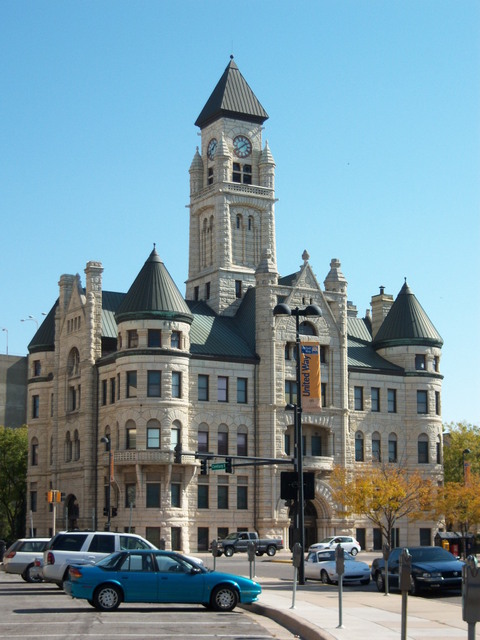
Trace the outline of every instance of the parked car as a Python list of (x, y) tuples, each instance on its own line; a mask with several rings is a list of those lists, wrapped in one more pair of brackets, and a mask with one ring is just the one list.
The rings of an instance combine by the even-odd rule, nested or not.
[(351, 555), (356, 556), (359, 551), (361, 551), (361, 546), (358, 541), (354, 538), (350, 536), (331, 536), (325, 538), (318, 543), (311, 545), (308, 550), (309, 551), (325, 549), (331, 549), (337, 547), (338, 544), (341, 544), (345, 551), (348, 551)]
[(126, 549), (156, 549), (154, 545), (140, 536), (135, 534), (112, 532), (78, 531), (58, 532), (49, 542), (44, 551), (42, 572), (45, 581), (55, 583), (62, 588), (64, 581), (68, 579), (68, 568), (72, 565), (94, 564), (115, 551)]
[[(462, 581), (462, 568), (464, 563), (460, 561), (453, 555), (442, 547), (432, 546), (422, 546), (418, 547), (408, 547), (408, 551), (412, 557), (411, 566), (410, 595), (417, 595), (423, 590), (461, 589)], [(399, 588), (399, 575), (400, 557), (404, 548), (396, 548), (391, 551), (388, 561), (388, 578), (389, 589)], [(380, 592), (385, 591), (385, 562), (382, 556), (372, 561), (371, 574)]]
[(247, 604), (256, 601), (261, 591), (261, 586), (252, 580), (227, 573), (212, 572), (183, 554), (171, 551), (149, 550), (127, 550), (114, 553), (92, 566), (71, 565), (69, 572), (69, 580), (64, 583), (65, 591), (74, 598), (86, 599), (93, 607), (103, 611), (113, 611), (123, 602), (170, 603), (197, 603), (218, 611), (231, 611), (239, 602)]
[(234, 553), (241, 552), (247, 552), (249, 542), (254, 542), (256, 546), (256, 555), (261, 557), (265, 553), (271, 557), (275, 556), (276, 552), (284, 548), (282, 538), (271, 538), (259, 539), (257, 532), (240, 531), (242, 532), (234, 532), (217, 541), (218, 546), (217, 548), (220, 555), (224, 553), (226, 557), (231, 557)]
[[(339, 578), (336, 569), (336, 559), (334, 550), (310, 550), (304, 564), (305, 579), (311, 579), (320, 580), (325, 584), (338, 583)], [(343, 583), (359, 582), (364, 585), (370, 584), (370, 567), (366, 562), (357, 561), (355, 557), (347, 552), (344, 552), (344, 564), (345, 570), (343, 576)]]
[(2, 568), (6, 573), (19, 574), (27, 582), (41, 582), (43, 577), (39, 577), (32, 572), (35, 558), (42, 553), (50, 539), (51, 538), (22, 538), (13, 543), (6, 551), (4, 555)]

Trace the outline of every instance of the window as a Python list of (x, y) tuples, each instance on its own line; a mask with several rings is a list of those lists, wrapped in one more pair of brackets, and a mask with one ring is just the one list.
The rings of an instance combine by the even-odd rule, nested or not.
[(419, 531), (419, 538), (420, 546), (430, 546), (432, 543), (431, 529), (429, 528), (420, 528)]
[(439, 370), (439, 356), (434, 356), (433, 361), (433, 368), (435, 372), (438, 372)]
[(218, 402), (228, 402), (228, 377), (223, 376), (219, 376), (218, 379), (217, 394), (217, 398)]
[(78, 430), (75, 430), (74, 434), (73, 445), (73, 460), (77, 461), (78, 460), (80, 459), (80, 443)]
[(286, 380), (285, 383), (285, 400), (286, 404), (297, 404), (297, 386), (296, 381)]
[(208, 527), (198, 527), (197, 532), (197, 548), (198, 552), (207, 552), (209, 545), (209, 531)]
[(197, 301), (199, 300), (199, 286), (195, 286), (194, 289), (194, 300)]
[(41, 374), (41, 363), (39, 360), (35, 360), (33, 364), (33, 375), (36, 376), (40, 376)]
[(284, 439), (284, 445), (285, 453), (286, 455), (290, 455), (291, 449), (291, 438), (290, 434), (286, 433), (285, 432)]
[(206, 300), (210, 299), (210, 296), (211, 286), (210, 282), (207, 282), (205, 286), (205, 292)]
[(428, 436), (425, 434), (421, 434), (418, 439), (418, 464), (429, 464), (429, 445)]
[(161, 397), (161, 371), (147, 371), (147, 397)]
[(38, 440), (34, 437), (31, 442), (31, 466), (37, 466), (38, 464)]
[(323, 382), (321, 384), (321, 406), (326, 408), (327, 404), (327, 383)]
[[(77, 392), (77, 388), (74, 386), (69, 386), (68, 391), (68, 411), (70, 412), (74, 411), (78, 409), (80, 405), (79, 400), (79, 395)], [(78, 389), (80, 388), (79, 386)]]
[(127, 371), (126, 376), (126, 398), (137, 398), (137, 371)]
[(198, 379), (198, 401), (209, 401), (209, 375), (199, 374)]
[(180, 483), (172, 482), (171, 485), (171, 506), (176, 508), (180, 508), (181, 506), (181, 485)]
[(32, 398), (32, 415), (31, 413), (32, 418), (39, 418), (39, 395), (33, 395)]
[(65, 459), (66, 462), (70, 462), (72, 459), (72, 443), (69, 430), (66, 434), (65, 445), (65, 449), (64, 453)]
[(173, 373), (172, 371), (172, 398), (181, 398), (181, 391), (182, 393), (181, 384), (181, 372), (174, 371)]
[(327, 347), (323, 345), (321, 345), (320, 348), (320, 362), (325, 364), (327, 361)]
[(396, 413), (397, 411), (397, 404), (396, 389), (388, 389), (387, 392), (388, 409), (388, 413)]
[(209, 167), (208, 170), (208, 174), (207, 181), (208, 185), (209, 185), (213, 184), (214, 176), (214, 172), (213, 167)]
[(126, 449), (136, 449), (136, 441), (137, 431), (136, 427), (130, 426), (126, 428)]
[(70, 377), (79, 375), (80, 363), (80, 355), (78, 349), (74, 347), (70, 351), (67, 362), (67, 372)]
[(182, 548), (182, 537), (181, 535), (182, 531), (181, 527), (171, 527), (171, 542), (172, 550), (176, 550), (180, 551)]
[(37, 491), (32, 490), (31, 492), (30, 490), (30, 509), (33, 513), (37, 511)]
[(441, 465), (442, 461), (442, 453), (441, 440), (440, 436), (437, 436), (436, 447), (436, 463)]
[(176, 349), (180, 349), (181, 347), (181, 333), (178, 331), (172, 331), (171, 338), (171, 347)]
[(149, 329), (148, 332), (148, 347), (154, 348), (158, 348), (161, 347), (161, 330), (157, 329)]
[(136, 484), (132, 483), (127, 483), (125, 486), (125, 507), (129, 509), (131, 507), (135, 507), (136, 503)]
[(248, 454), (248, 446), (247, 433), (237, 433), (237, 455), (243, 456), (247, 456)]
[(197, 443), (198, 451), (201, 452), (206, 453), (209, 449), (209, 435), (208, 431), (204, 430), (199, 430), (198, 433), (198, 445)]
[(389, 463), (396, 463), (397, 461), (397, 438), (396, 434), (392, 433), (389, 435), (388, 444), (388, 459)]
[(197, 489), (197, 509), (209, 509), (209, 484), (198, 484)]
[(435, 411), (436, 415), (441, 415), (441, 396), (439, 391), (435, 391)]
[(252, 184), (252, 166), (248, 164), (243, 165), (240, 163), (233, 162), (232, 182), (247, 184)]
[(426, 356), (423, 354), (416, 354), (415, 357), (415, 369), (418, 370), (426, 370)]
[(322, 456), (322, 439), (320, 435), (312, 435), (311, 442), (311, 455), (314, 456)]
[(247, 378), (237, 378), (237, 403), (247, 403), (247, 382), (248, 384)]
[(134, 348), (138, 347), (138, 334), (137, 330), (128, 330), (127, 333), (127, 338), (128, 348)]
[(372, 461), (377, 462), (381, 462), (381, 438), (379, 433), (375, 431), (372, 435)]
[(117, 375), (117, 398), (119, 401), (120, 397), (120, 387), (121, 375), (119, 372)]
[(218, 485), (217, 490), (217, 509), (229, 509), (228, 492), (229, 487), (227, 483), (227, 485)]
[(108, 382), (106, 379), (101, 381), (101, 403), (103, 407), (107, 404), (107, 394)]
[(428, 392), (425, 390), (417, 390), (417, 414), (428, 414)]
[(174, 421), (173, 425), (172, 425), (170, 437), (171, 438), (170, 443), (170, 449), (173, 451), (177, 445), (181, 444), (181, 427), (178, 421)]
[(115, 402), (115, 378), (111, 378), (110, 381), (110, 404), (116, 403)]
[(354, 409), (357, 411), (363, 411), (363, 387), (358, 386), (354, 386)]
[(243, 485), (237, 485), (237, 509), (242, 510), (248, 510), (248, 486)]
[(380, 410), (380, 389), (376, 387), (372, 387), (371, 390), (371, 411), (374, 412), (379, 412)]
[(364, 462), (364, 441), (363, 432), (357, 431), (355, 435), (355, 462)]
[(160, 508), (161, 504), (160, 498), (161, 494), (161, 486), (159, 482), (146, 482), (146, 508)]
[(223, 455), (228, 455), (228, 433), (225, 431), (219, 431), (218, 434), (217, 447), (218, 445), (218, 454)]
[(237, 299), (242, 297), (242, 281), (240, 280), (235, 280), (235, 296)]
[(160, 449), (160, 427), (147, 427), (147, 449)]

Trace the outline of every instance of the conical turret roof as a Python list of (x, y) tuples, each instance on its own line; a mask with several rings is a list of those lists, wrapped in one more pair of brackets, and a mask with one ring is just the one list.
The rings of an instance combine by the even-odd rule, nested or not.
[(116, 313), (116, 319), (117, 323), (127, 320), (149, 318), (175, 320), (190, 323), (194, 320), (189, 308), (158, 254), (154, 248), (129, 290), (123, 299)]
[(231, 55), (231, 59), (223, 74), (194, 124), (202, 129), (212, 122), (222, 117), (227, 117), (261, 124), (269, 117), (244, 78), (240, 72)]
[(393, 346), (414, 345), (420, 345), (442, 347), (443, 340), (406, 282), (405, 282), (373, 341), (373, 345), (376, 349)]

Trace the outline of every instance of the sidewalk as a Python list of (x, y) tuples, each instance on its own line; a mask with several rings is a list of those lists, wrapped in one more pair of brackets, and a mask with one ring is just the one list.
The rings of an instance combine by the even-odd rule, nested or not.
[[(339, 609), (338, 590), (333, 588), (326, 591), (307, 590), (301, 586), (297, 586), (295, 598), (295, 608), (292, 609), (292, 584), (277, 580), (266, 580), (261, 582), (263, 590), (258, 602), (245, 608), (254, 612), (271, 618), (304, 640), (398, 640), (401, 636), (401, 610), (402, 598), (400, 594), (395, 593), (387, 595), (375, 592), (354, 591), (349, 588), (343, 590), (342, 622), (344, 628), (339, 628)], [(462, 607), (457, 604), (451, 604), (431, 598), (413, 597), (407, 598), (407, 639), (412, 640), (453, 640), (468, 637), (468, 625), (462, 619)]]

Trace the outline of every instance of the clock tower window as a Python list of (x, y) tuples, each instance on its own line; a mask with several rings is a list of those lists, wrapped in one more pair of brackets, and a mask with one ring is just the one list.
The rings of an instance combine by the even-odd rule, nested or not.
[(208, 185), (212, 185), (213, 184), (214, 176), (214, 172), (212, 167), (209, 167), (208, 170), (208, 175), (207, 179)]
[(248, 184), (252, 184), (252, 166), (249, 164), (243, 164), (234, 162), (233, 164), (232, 181), (238, 183)]

